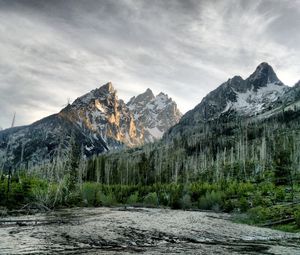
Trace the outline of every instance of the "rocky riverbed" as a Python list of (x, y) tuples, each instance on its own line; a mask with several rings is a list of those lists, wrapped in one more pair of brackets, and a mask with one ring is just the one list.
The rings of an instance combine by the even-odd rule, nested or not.
[(0, 229), (0, 254), (127, 254), (300, 254), (300, 234), (294, 234), (233, 223), (229, 219), (230, 215), (208, 212), (187, 211), (163, 209), (129, 208), (71, 208), (44, 214), (1, 218)]

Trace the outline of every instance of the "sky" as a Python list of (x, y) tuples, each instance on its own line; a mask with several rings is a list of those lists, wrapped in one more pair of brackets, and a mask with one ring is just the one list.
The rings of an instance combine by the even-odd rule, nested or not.
[(195, 107), (206, 94), (234, 75), (240, 75), (246, 79), (262, 61), (272, 65), (279, 78), (286, 84), (291, 86), (300, 80), (300, 0), (150, 0), (0, 0), (0, 127), (8, 128), (16, 111), (16, 125), (25, 125), (57, 112), (70, 101), (110, 81), (118, 91), (118, 96), (126, 101), (150, 87), (156, 95), (161, 91), (173, 98), (183, 113)]

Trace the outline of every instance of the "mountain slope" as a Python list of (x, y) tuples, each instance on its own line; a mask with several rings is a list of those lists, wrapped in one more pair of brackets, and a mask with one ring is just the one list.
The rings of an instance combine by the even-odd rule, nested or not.
[[(76, 143), (81, 149), (83, 156), (88, 157), (92, 155), (125, 147), (132, 147), (143, 144), (160, 138), (165, 131), (178, 121), (181, 116), (175, 103), (170, 99), (162, 94), (156, 97), (145, 98), (145, 95), (140, 95), (133, 99), (126, 105), (124, 101), (118, 99), (117, 92), (110, 82), (78, 98), (71, 104), (67, 106), (58, 113), (45, 118), (30, 125), (0, 131), (0, 166), (28, 167), (45, 162), (51, 161), (56, 157), (64, 157), (69, 151), (70, 140), (74, 138)], [(141, 108), (138, 103), (140, 98), (148, 99), (144, 101), (145, 105)], [(149, 130), (158, 130), (158, 133), (149, 132)], [(145, 109), (150, 107), (149, 112)]]
[(192, 110), (188, 112), (181, 118), (180, 122), (168, 131), (168, 136), (174, 136), (184, 131), (187, 127), (192, 129), (201, 123), (218, 119), (222, 116), (227, 116), (227, 118), (246, 118), (258, 116), (276, 107), (282, 106), (284, 102), (295, 100), (294, 95), (294, 88), (291, 88), (285, 85), (279, 80), (272, 67), (266, 63), (261, 63), (251, 75), (245, 80), (239, 76), (235, 76), (222, 84), (216, 89), (211, 92)]
[[(107, 156), (95, 159), (105, 163), (101, 171), (109, 174), (102, 176), (102, 182), (107, 183), (106, 179), (114, 178), (115, 183), (123, 183), (124, 169), (124, 161), (130, 170), (127, 174), (127, 182), (137, 184), (144, 183), (148, 185), (155, 183), (180, 183), (186, 186), (186, 183), (204, 181), (215, 183), (221, 182), (225, 184), (229, 180), (240, 182), (248, 181), (252, 183), (256, 182), (273, 181), (277, 186), (299, 180), (300, 155), (300, 87), (298, 82), (294, 87), (287, 87), (279, 80), (271, 67), (263, 62), (250, 77), (245, 80), (237, 76), (224, 83), (205, 97), (199, 105), (183, 116), (181, 120), (167, 132), (159, 143), (144, 146), (134, 150), (118, 151)], [(241, 94), (250, 108), (245, 109), (238, 103)], [(114, 174), (107, 172), (114, 166)], [(91, 167), (91, 172), (100, 170)], [(227, 107), (228, 103), (232, 107)]]

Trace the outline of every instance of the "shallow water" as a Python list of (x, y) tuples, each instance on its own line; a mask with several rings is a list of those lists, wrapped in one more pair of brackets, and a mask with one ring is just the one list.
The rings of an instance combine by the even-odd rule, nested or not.
[(300, 254), (300, 235), (286, 233), (278, 231), (233, 223), (228, 220), (230, 215), (205, 212), (185, 211), (164, 209), (104, 208), (74, 208), (49, 213), (30, 216), (24, 216), (1, 218), (7, 222), (0, 224), (0, 254), (134, 254), (138, 253), (143, 254)]

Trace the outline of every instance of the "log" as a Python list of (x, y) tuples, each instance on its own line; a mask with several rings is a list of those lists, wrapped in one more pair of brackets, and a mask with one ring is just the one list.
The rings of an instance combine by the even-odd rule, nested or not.
[(272, 222), (266, 223), (259, 226), (263, 227), (267, 227), (283, 224), (290, 223), (295, 221), (295, 219), (293, 218), (287, 218), (289, 219), (284, 219)]

